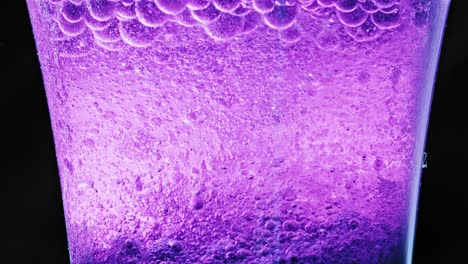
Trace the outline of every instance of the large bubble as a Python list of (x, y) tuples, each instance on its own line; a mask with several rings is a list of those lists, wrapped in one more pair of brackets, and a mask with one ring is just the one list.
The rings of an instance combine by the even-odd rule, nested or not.
[(264, 14), (270, 12), (274, 9), (275, 6), (273, 1), (271, 0), (252, 0), (252, 5), (255, 10), (259, 13)]
[(355, 11), (349, 12), (337, 12), (337, 16), (342, 23), (347, 26), (354, 27), (360, 26), (361, 25), (367, 20), (368, 14), (359, 7), (354, 10)]
[(97, 20), (93, 17), (91, 16), (89, 12), (86, 12), (84, 16), (84, 22), (90, 29), (95, 30), (100, 30), (104, 29), (112, 23), (112, 21), (111, 20), (101, 21)]
[(197, 23), (197, 21), (193, 18), (191, 13), (189, 9), (186, 9), (181, 13), (176, 16), (177, 22), (182, 25), (190, 27), (196, 25)]
[(191, 11), (192, 15), (194, 18), (195, 19), (201, 23), (206, 23), (211, 22), (217, 19), (221, 14), (221, 12), (215, 8), (211, 3), (209, 6), (204, 9), (200, 10), (193, 10)]
[(369, 13), (373, 13), (378, 11), (379, 9), (379, 7), (375, 4), (373, 0), (366, 0), (362, 2), (361, 1), (360, 5), (364, 11), (368, 12)]
[(119, 20), (128, 20), (136, 18), (135, 4), (133, 3), (129, 4), (125, 4), (122, 2), (118, 2), (115, 8), (115, 12), (116, 16)]
[(154, 0), (157, 5), (164, 13), (172, 15), (175, 15), (182, 12), (185, 8), (188, 2), (188, 0)]
[(217, 20), (207, 25), (206, 28), (207, 33), (212, 37), (217, 40), (226, 40), (231, 38), (235, 36), (242, 31), (243, 27), (243, 22), (242, 17), (231, 15), (232, 14), (223, 13)]
[(66, 2), (63, 4), (62, 11), (63, 15), (65, 19), (66, 19), (70, 22), (77, 22), (81, 20), (82, 19), (85, 12), (86, 11), (84, 6), (80, 5), (76, 5), (70, 2)]
[(276, 29), (283, 29), (288, 27), (292, 25), (298, 12), (297, 7), (295, 6), (275, 6), (275, 8), (270, 12), (266, 14), (265, 13), (264, 19), (265, 23), (269, 26)]
[(240, 0), (213, 0), (213, 3), (218, 10), (225, 12), (229, 12), (233, 11), (240, 6), (240, 5), (242, 1)]
[(250, 8), (246, 8), (241, 5), (231, 12), (230, 13), (234, 15), (243, 16), (252, 11)]
[(349, 12), (355, 9), (358, 5), (358, 0), (337, 0), (336, 5), (337, 9), (343, 12)]
[(382, 30), (378, 27), (372, 22), (371, 18), (368, 18), (363, 24), (357, 27), (349, 27), (345, 28), (346, 33), (352, 37), (354, 39), (359, 42), (369, 41), (372, 40), (376, 39), (382, 35)]
[(129, 21), (121, 21), (119, 24), (119, 30), (122, 40), (126, 43), (132, 46), (139, 47), (148, 47), (153, 43), (161, 29), (157, 28), (148, 27), (139, 22), (137, 19), (134, 19)]
[(75, 23), (69, 22), (67, 19), (66, 20), (62, 14), (58, 15), (58, 24), (62, 32), (69, 36), (75, 36), (80, 34), (86, 29), (86, 25), (83, 21), (79, 21)]
[(88, 2), (88, 7), (89, 11), (93, 18), (100, 21), (104, 21), (113, 18), (114, 14), (114, 9), (116, 5), (116, 3), (108, 0), (87, 0)]
[(113, 19), (111, 24), (109, 26), (102, 30), (97, 30), (93, 31), (94, 37), (104, 42), (114, 42), (120, 40), (119, 26), (119, 22), (117, 19)]
[(398, 9), (397, 9), (390, 13), (385, 13), (381, 11), (375, 13), (371, 15), (372, 19), (372, 20), (376, 26), (382, 29), (389, 29), (397, 27), (400, 25), (400, 14)]
[(208, 7), (210, 3), (210, 0), (188, 0), (187, 7), (192, 10), (200, 10), (204, 9)]
[(260, 16), (258, 13), (254, 12), (251, 12), (249, 13), (243, 17), (244, 23), (243, 21), (243, 26), (242, 33), (246, 33), (245, 34), (249, 33), (253, 31), (257, 28), (260, 21)]
[(166, 22), (169, 18), (169, 15), (168, 15), (160, 10), (153, 1), (149, 0), (143, 0), (136, 3), (136, 17), (137, 15), (139, 21), (144, 25), (150, 27), (154, 27), (159, 26)]

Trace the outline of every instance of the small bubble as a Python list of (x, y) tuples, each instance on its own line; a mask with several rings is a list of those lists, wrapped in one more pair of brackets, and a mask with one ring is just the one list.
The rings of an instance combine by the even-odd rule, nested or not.
[(284, 162), (285, 161), (283, 157), (276, 157), (278, 158), (273, 158), (272, 163), (272, 167), (280, 167)]
[(377, 157), (374, 162), (374, 169), (378, 171), (382, 169), (383, 167), (383, 160), (379, 157)]
[(72, 164), (69, 160), (65, 158), (64, 161), (64, 163), (67, 169), (69, 170), (70, 174), (73, 174), (74, 173), (74, 169)]
[(317, 228), (316, 225), (315, 225), (311, 223), (310, 223), (306, 225), (304, 229), (305, 229), (306, 232), (310, 234), (315, 233), (317, 232)]
[(284, 222), (283, 225), (282, 225), (285, 230), (290, 231), (296, 231), (298, 229), (299, 225), (296, 221), (292, 220), (288, 220)]
[(244, 249), (242, 248), (237, 251), (235, 255), (237, 256), (235, 257), (242, 259), (247, 257), (251, 255), (252, 253), (252, 252), (246, 249)]
[(135, 181), (136, 189), (137, 191), (141, 191), (143, 188), (143, 183), (141, 181), (141, 177), (138, 176)]
[(104, 115), (104, 119), (105, 118), (109, 120), (113, 120), (114, 119), (116, 115), (115, 112), (111, 111), (106, 111)]
[(194, 194), (191, 199), (190, 204), (192, 208), (192, 209), (199, 210), (203, 208), (204, 204), (204, 202), (202, 198), (199, 194)]
[(282, 196), (284, 200), (289, 201), (293, 201), (297, 199), (297, 196), (295, 191), (290, 189), (288, 189), (284, 191), (283, 192)]
[(348, 224), (349, 224), (349, 227), (354, 230), (354, 229), (358, 228), (359, 225), (359, 221), (356, 219), (351, 219)]
[(271, 220), (267, 220), (269, 221), (266, 221), (265, 226), (266, 229), (270, 230), (274, 230), (277, 226), (278, 225), (275, 221)]
[(88, 147), (93, 148), (95, 146), (95, 142), (91, 139), (87, 138), (88, 139), (83, 140), (83, 145), (87, 146)]
[(176, 240), (171, 240), (168, 242), (168, 246), (173, 250), (176, 252), (181, 252), (183, 249), (182, 243), (180, 241)]
[(255, 204), (255, 207), (260, 210), (266, 210), (270, 207), (268, 203), (265, 201), (259, 200), (261, 201), (257, 201)]

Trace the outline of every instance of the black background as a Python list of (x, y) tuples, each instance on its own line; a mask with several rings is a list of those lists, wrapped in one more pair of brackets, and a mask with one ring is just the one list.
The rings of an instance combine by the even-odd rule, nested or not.
[[(0, 5), (0, 81), (1, 116), (0, 127), (3, 135), (0, 139), (2, 156), (0, 171), (3, 200), (2, 218), (7, 220), (7, 224), (2, 225), (3, 232), (1, 238), (6, 246), (2, 246), (2, 263), (68, 263), (65, 227), (62, 208), (59, 181), (47, 104), (26, 5), (24, 0), (3, 1)], [(468, 85), (468, 60), (467, 56), (468, 42), (468, 1), (454, 0), (451, 6), (440, 61), (431, 114), (426, 150), (428, 154), (428, 168), (424, 170), (420, 200), (414, 259), (414, 263), (468, 263), (464, 255), (468, 253), (467, 220), (468, 205), (466, 180), (468, 176), (464, 163), (468, 163), (465, 151), (467, 131), (464, 124), (467, 100), (465, 96)], [(9, 2), (10, 7), (6, 7), (4, 2)]]

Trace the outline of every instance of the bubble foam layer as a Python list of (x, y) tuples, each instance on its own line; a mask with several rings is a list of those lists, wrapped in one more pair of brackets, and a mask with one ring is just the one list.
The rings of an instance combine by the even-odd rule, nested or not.
[[(413, 12), (416, 5), (408, 5), (409, 1), (377, 0), (268, 0), (137, 0), (90, 0), (82, 1), (60, 0), (44, 0), (42, 4), (48, 8), (52, 18), (64, 35), (72, 37), (83, 33), (85, 26), (92, 31), (102, 30), (113, 21), (118, 24), (126, 24), (129, 20), (137, 19), (139, 23), (148, 28), (163, 27), (168, 23), (176, 23), (190, 27), (195, 26), (203, 28), (207, 35), (218, 41), (225, 41), (232, 38), (245, 36), (260, 27), (265, 31), (264, 25), (277, 32), (278, 39), (291, 43), (284, 35), (283, 30), (294, 27), (291, 31), (301, 31), (296, 36), (300, 42), (300, 35), (309, 34), (305, 29), (293, 25), (299, 24), (302, 17), (309, 16), (316, 20), (327, 21), (327, 23), (322, 23), (318, 31), (331, 26), (337, 31), (343, 31), (356, 41), (370, 41), (376, 39), (372, 37), (356, 37), (357, 28), (366, 23), (366, 28), (376, 28), (382, 33), (399, 27), (403, 21), (411, 20), (409, 14)], [(419, 12), (412, 16), (422, 17), (414, 22), (423, 21), (423, 13)], [(137, 38), (136, 33), (146, 31), (140, 29), (132, 35)], [(368, 36), (381, 36), (369, 32)], [(135, 47), (148, 46), (136, 43)], [(131, 46), (131, 41), (121, 40)], [(260, 18), (252, 21), (251, 17)], [(126, 28), (119, 25), (115, 28)], [(97, 36), (98, 42), (103, 42)], [(245, 23), (247, 28), (243, 29)]]

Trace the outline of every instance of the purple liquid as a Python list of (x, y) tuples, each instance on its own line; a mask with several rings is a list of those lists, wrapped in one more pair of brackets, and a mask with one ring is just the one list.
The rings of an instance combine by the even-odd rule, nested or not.
[(431, 66), (436, 59), (447, 2), (424, 0), (143, 0), (28, 0), (47, 93), (60, 172), (71, 259), (73, 263), (403, 263), (411, 258), (415, 204), (433, 75)]

